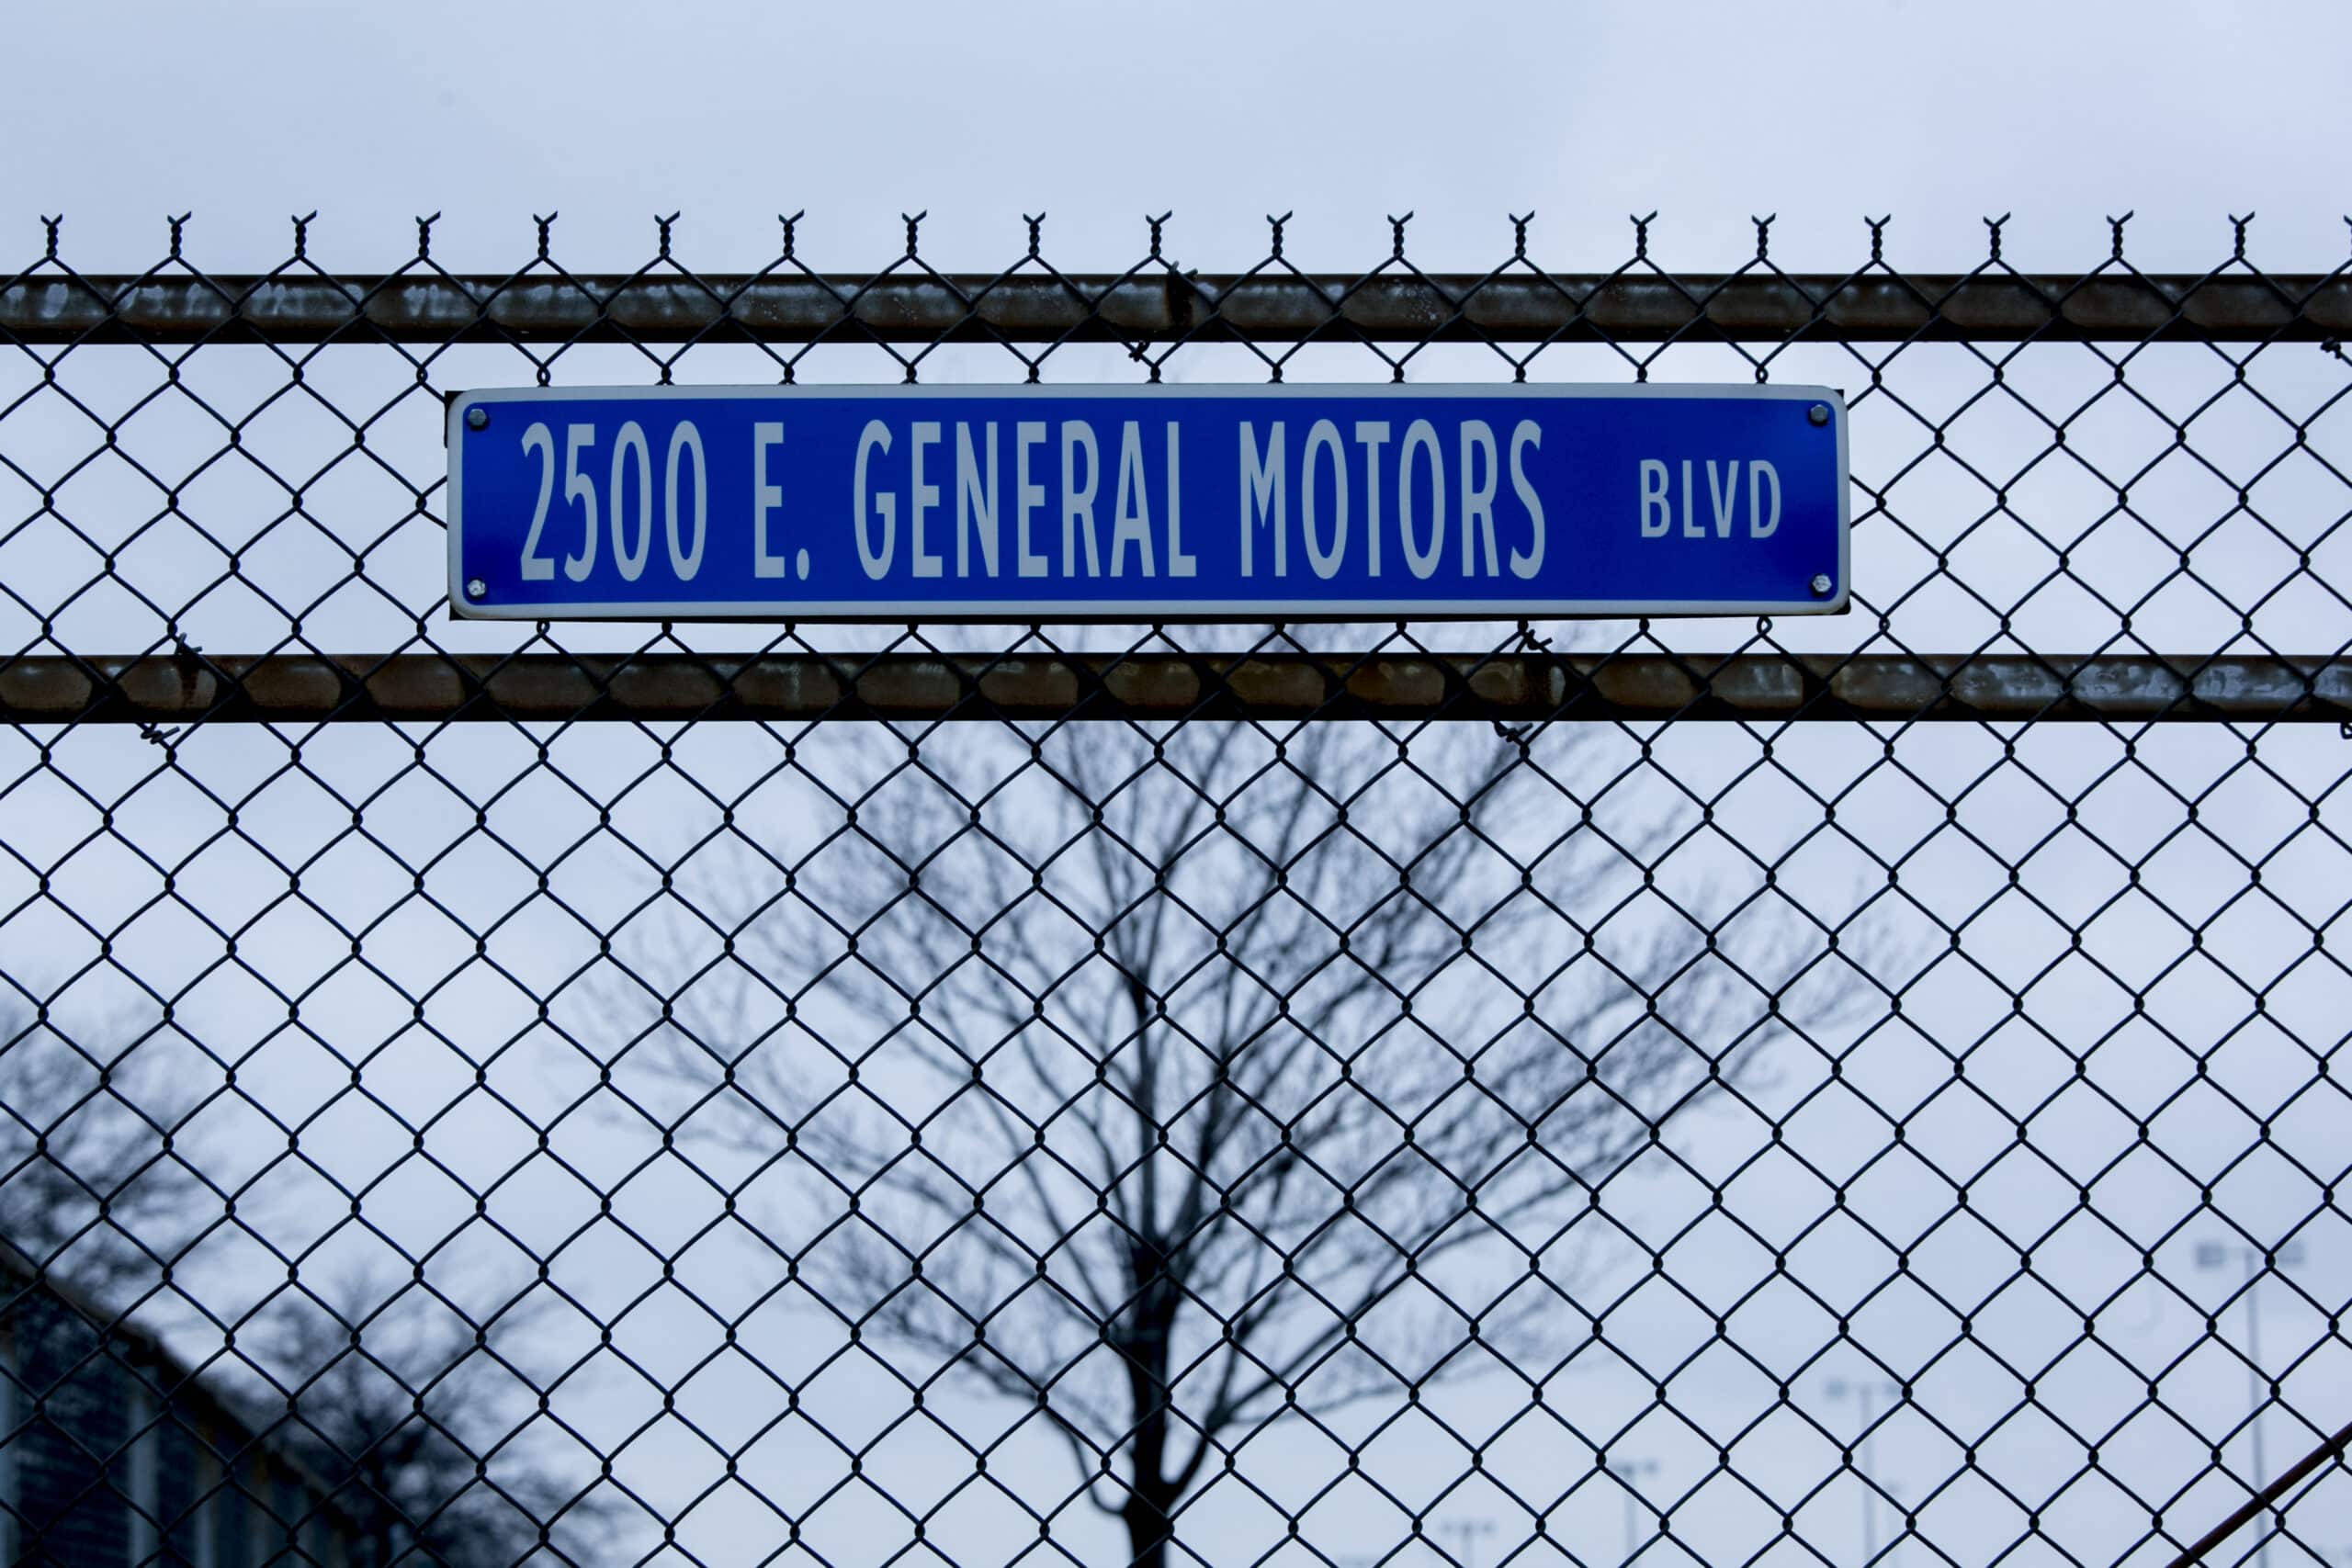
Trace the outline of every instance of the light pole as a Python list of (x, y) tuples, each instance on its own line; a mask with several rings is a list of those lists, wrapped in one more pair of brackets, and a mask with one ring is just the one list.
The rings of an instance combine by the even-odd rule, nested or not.
[(1835, 1402), (1851, 1397), (1859, 1404), (1859, 1449), (1862, 1484), (1860, 1491), (1862, 1540), (1862, 1563), (1868, 1565), (1876, 1557), (1875, 1498), (1870, 1477), (1870, 1449), (1874, 1398), (1884, 1395), (1890, 1407), (1902, 1397), (1902, 1385), (1886, 1379), (1864, 1379), (1849, 1382), (1840, 1378), (1831, 1378), (1825, 1383), (1825, 1392)]
[(1458, 1558), (1464, 1568), (1476, 1568), (1476, 1540), (1495, 1534), (1498, 1528), (1493, 1519), (1482, 1518), (1447, 1520), (1435, 1527), (1437, 1533), (1453, 1538), (1459, 1544)]
[[(2253, 1466), (2252, 1487), (2257, 1495), (2267, 1483), (2261, 1418), (2266, 1399), (2266, 1375), (2262, 1368), (2257, 1293), (2261, 1275), (2274, 1265), (2281, 1269), (2301, 1264), (2303, 1256), (2301, 1243), (2289, 1240), (2270, 1255), (2256, 1247), (2203, 1240), (2196, 1244), (2193, 1254), (2195, 1267), (2202, 1273), (2224, 1269), (2233, 1255), (2243, 1259), (2246, 1279), (2245, 1300), (2251, 1409), (2249, 1423)], [(2257, 1538), (2256, 1568), (2267, 1568), (2271, 1531), (2266, 1530)]]
[(1624, 1562), (1629, 1562), (1634, 1554), (1638, 1530), (1638, 1510), (1640, 1503), (1635, 1484), (1641, 1477), (1657, 1475), (1661, 1462), (1655, 1459), (1610, 1461), (1607, 1466), (1610, 1472), (1620, 1479), (1624, 1490)]

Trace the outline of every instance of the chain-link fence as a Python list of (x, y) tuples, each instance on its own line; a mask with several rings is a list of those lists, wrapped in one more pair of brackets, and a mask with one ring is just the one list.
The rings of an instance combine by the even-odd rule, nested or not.
[[(1981, 265), (1930, 277), (1868, 257), (1850, 276), (1784, 275), (1768, 251), (1705, 277), (1667, 270), (1643, 225), (1611, 275), (1546, 274), (1521, 223), (1493, 274), (1429, 276), (1394, 253), (1362, 276), (1307, 276), (1272, 253), (1246, 274), (1187, 269), (1159, 223), (1125, 272), (1057, 272), (1039, 235), (998, 276), (934, 272), (916, 246), (878, 274), (819, 272), (791, 223), (759, 273), (694, 271), (672, 249), (627, 278), (566, 273), (548, 237), (512, 276), (455, 276), (431, 257), (355, 279), (294, 256), (267, 277), (208, 277), (182, 247), (141, 277), (78, 274), (58, 238), (0, 290), (0, 1539), (1, 1562), (250, 1563), (2039, 1563), (2352, 1562), (2346, 1056), (2352, 584), (2352, 274), (2266, 276), (2237, 238), (2210, 276), (2143, 276), (2113, 240), (2065, 279)], [(1827, 620), (1202, 628), (453, 624), (444, 606), (444, 396), (502, 384), (1258, 379), (1801, 381), (1844, 388), (1851, 408), (1854, 613)]]

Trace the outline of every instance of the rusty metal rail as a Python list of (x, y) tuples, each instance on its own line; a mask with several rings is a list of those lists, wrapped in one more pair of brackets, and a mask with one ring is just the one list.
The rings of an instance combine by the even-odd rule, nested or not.
[(2011, 274), (1797, 276), (1768, 271), (1677, 278), (1659, 274), (1434, 276), (1410, 272), (1310, 278), (1293, 274), (1224, 276), (883, 275), (831, 280), (806, 275), (463, 277), (431, 272), (339, 280), (317, 275), (87, 276), (39, 271), (0, 283), (0, 342), (64, 343), (591, 341), (943, 342), (1394, 341), (1602, 342), (1827, 340), (1848, 342), (2079, 340), (2319, 341), (2352, 336), (2352, 276), (2102, 273), (2067, 276)]
[(926, 655), (710, 657), (671, 655), (152, 656), (85, 659), (29, 656), (0, 664), (0, 719), (12, 724), (361, 721), (962, 719), (1383, 718), (1386, 720), (1709, 720), (2352, 722), (2352, 659), (1758, 655), (1062, 655), (991, 658)]

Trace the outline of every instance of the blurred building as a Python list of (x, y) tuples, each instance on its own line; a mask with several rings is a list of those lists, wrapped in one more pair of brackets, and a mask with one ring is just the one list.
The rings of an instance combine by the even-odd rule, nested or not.
[(316, 1474), (212, 1379), (185, 1364), (160, 1342), (0, 1251), (0, 1562), (11, 1568), (93, 1568), (148, 1564), (160, 1568), (260, 1568), (264, 1564), (315, 1564), (319, 1568), (367, 1568), (379, 1555)]

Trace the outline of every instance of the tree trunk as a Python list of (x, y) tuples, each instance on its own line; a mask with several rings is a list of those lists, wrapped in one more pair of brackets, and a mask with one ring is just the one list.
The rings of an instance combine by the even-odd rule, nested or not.
[(1181, 1486), (1170, 1482), (1167, 1472), (1171, 1397), (1168, 1378), (1170, 1339), (1178, 1299), (1165, 1270), (1165, 1254), (1154, 1244), (1137, 1243), (1128, 1263), (1138, 1291), (1118, 1348), (1125, 1361), (1133, 1425), (1129, 1495), (1120, 1513), (1129, 1536), (1131, 1568), (1166, 1568), (1173, 1529), (1172, 1514)]
[(1121, 1515), (1127, 1530), (1130, 1547), (1129, 1568), (1168, 1568), (1172, 1530), (1172, 1516), (1176, 1500), (1174, 1490), (1155, 1477), (1148, 1483), (1139, 1480)]

